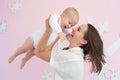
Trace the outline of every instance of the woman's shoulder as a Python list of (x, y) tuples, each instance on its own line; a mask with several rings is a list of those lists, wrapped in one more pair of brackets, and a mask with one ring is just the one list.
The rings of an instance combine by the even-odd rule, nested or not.
[(54, 61), (62, 62), (67, 61), (75, 61), (78, 60), (76, 61), (80, 60), (78, 61), (82, 60), (83, 62), (83, 56), (84, 56), (80, 49), (78, 48), (73, 48), (75, 49), (71, 48), (71, 49), (56, 51), (55, 53), (52, 53), (52, 57), (50, 57), (54, 59)]
[(54, 53), (59, 54), (67, 54), (68, 52), (68, 54), (72, 53), (75, 54), (76, 53), (83, 54), (83, 50), (82, 49), (78, 47), (73, 47), (75, 48), (65, 48), (62, 50), (57, 51)]

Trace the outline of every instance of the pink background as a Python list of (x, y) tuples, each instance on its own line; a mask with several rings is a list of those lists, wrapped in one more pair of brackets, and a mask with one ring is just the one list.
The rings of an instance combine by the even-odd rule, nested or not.
[[(16, 12), (12, 12), (8, 7), (9, 4), (12, 4), (16, 2), (16, 0), (0, 0), (0, 25), (2, 21), (4, 18), (7, 22), (7, 24), (8, 26), (6, 30), (2, 32), (0, 32), (0, 80), (44, 80), (42, 77), (44, 71), (48, 71), (51, 70), (49, 64), (35, 57), (32, 58), (25, 66), (23, 70), (20, 70), (20, 66), (21, 60), (24, 56), (25, 55), (22, 55), (16, 58), (16, 60), (11, 64), (8, 63), (8, 59), (14, 52), (18, 47), (22, 45), (25, 40), (30, 34), (38, 29), (44, 24), (44, 20), (51, 14), (56, 13), (61, 13), (65, 8), (70, 7), (74, 7), (78, 10), (80, 15), (80, 19), (79, 24), (86, 23), (86, 16), (90, 16), (92, 17), (93, 25), (97, 26), (98, 23), (102, 23), (106, 20), (109, 24), (108, 28), (110, 28), (110, 31), (105, 33), (102, 36), (105, 48), (109, 47), (112, 43), (116, 41), (120, 36), (120, 23), (119, 25), (120, 17), (120, 1), (118, 0), (21, 0), (20, 5), (21, 3), (21, 8), (17, 11)], [(108, 58), (107, 69), (112, 70), (116, 70), (120, 71), (120, 63), (118, 62), (120, 54), (120, 50), (117, 50), (114, 54), (109, 60)], [(88, 62), (87, 64), (85, 61), (85, 73), (84, 80), (93, 80), (93, 73), (92, 75), (89, 71), (90, 67)]]

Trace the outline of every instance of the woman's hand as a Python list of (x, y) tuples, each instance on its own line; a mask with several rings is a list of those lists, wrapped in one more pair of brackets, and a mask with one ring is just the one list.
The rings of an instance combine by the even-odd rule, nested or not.
[(47, 33), (51, 33), (52, 31), (52, 29), (50, 25), (49, 24), (50, 17), (45, 20), (46, 26), (46, 31)]

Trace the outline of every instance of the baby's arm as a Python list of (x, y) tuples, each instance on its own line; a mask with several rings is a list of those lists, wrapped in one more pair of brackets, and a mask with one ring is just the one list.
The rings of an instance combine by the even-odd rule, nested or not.
[(50, 18), (49, 23), (51, 27), (54, 32), (58, 33), (62, 32), (62, 29), (58, 21), (60, 17), (60, 15), (56, 14), (54, 14), (50, 16)]
[(50, 16), (50, 18), (49, 23), (51, 27), (54, 32), (58, 33), (58, 37), (63, 40), (64, 38), (65, 40), (65, 35), (62, 31), (62, 29), (59, 23), (58, 22), (58, 21), (60, 17), (60, 15), (56, 14), (54, 14)]

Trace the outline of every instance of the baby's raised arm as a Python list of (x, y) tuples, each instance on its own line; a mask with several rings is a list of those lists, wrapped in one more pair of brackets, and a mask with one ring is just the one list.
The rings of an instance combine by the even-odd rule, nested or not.
[(66, 38), (65, 35), (62, 31), (62, 29), (59, 23), (59, 21), (60, 15), (56, 14), (54, 14), (50, 16), (50, 18), (49, 22), (51, 29), (52, 27), (53, 32), (59, 33), (58, 34), (59, 39), (65, 40), (64, 39)]

